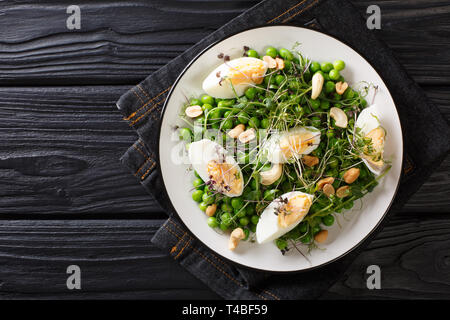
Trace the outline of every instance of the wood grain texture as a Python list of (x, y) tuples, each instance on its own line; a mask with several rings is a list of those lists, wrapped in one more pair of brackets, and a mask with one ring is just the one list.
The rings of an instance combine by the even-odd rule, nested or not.
[[(399, 214), (391, 219), (384, 229), (358, 257), (346, 272), (345, 276), (335, 284), (323, 298), (330, 299), (372, 299), (376, 298), (409, 299), (450, 299), (450, 221), (447, 215)], [(381, 290), (368, 290), (366, 285), (367, 275), (366, 270), (369, 265), (378, 265), (381, 270)]]
[[(162, 220), (116, 220), (112, 221), (98, 220), (18, 220), (14, 221), (5, 220), (0, 225), (0, 298), (56, 298), (81, 299), (118, 298), (187, 299), (193, 297), (200, 299), (219, 298), (174, 261), (151, 244), (150, 239), (161, 224)], [(376, 298), (431, 298), (450, 299), (450, 221), (446, 215), (400, 214), (391, 219), (387, 225), (371, 244), (352, 264), (343, 279), (336, 283), (322, 298), (326, 299), (342, 298), (349, 299)], [(73, 264), (79, 265), (82, 271), (82, 291), (71, 291), (66, 288), (66, 268)], [(381, 267), (381, 290), (368, 290), (366, 286), (366, 268), (374, 264)]]
[[(69, 1), (46, 2), (39, 5), (26, 1), (20, 1), (18, 5), (0, 4), (0, 29), (2, 33), (0, 40), (0, 85), (22, 84), (32, 85), (105, 84), (135, 84), (223, 24), (258, 2), (237, 0), (217, 1), (155, 1), (126, 1), (108, 2), (78, 1), (82, 15), (81, 30), (74, 31), (66, 29), (66, 7), (73, 3)], [(394, 51), (398, 59), (419, 84), (450, 85), (450, 58), (447, 53), (450, 49), (450, 6), (446, 0), (380, 1), (358, 1), (353, 2), (364, 16), (369, 5), (379, 5), (382, 13), (382, 29), (376, 32)]]
[[(110, 298), (121, 299), (187, 299), (194, 297), (201, 299), (214, 299), (218, 297), (168, 256), (150, 243), (151, 238), (161, 224), (161, 220), (106, 221), (102, 220), (50, 220), (35, 220), (9, 221), (0, 222), (0, 299), (26, 298), (35, 299), (106, 299)], [(69, 265), (78, 265), (81, 269), (81, 290), (68, 290), (66, 284), (67, 277), (66, 270)]]

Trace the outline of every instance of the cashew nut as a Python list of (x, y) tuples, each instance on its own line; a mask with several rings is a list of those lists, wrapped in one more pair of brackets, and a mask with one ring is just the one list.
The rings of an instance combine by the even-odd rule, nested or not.
[(314, 240), (319, 243), (322, 243), (326, 241), (328, 236), (328, 230), (321, 230), (321, 231), (317, 233), (314, 237)]
[(239, 136), (245, 129), (245, 125), (243, 124), (238, 124), (237, 126), (228, 132), (228, 134), (231, 138), (235, 139), (239, 137)]
[(351, 193), (350, 186), (343, 186), (339, 188), (338, 188), (336, 192), (337, 197), (342, 198), (344, 198), (350, 195), (351, 195)]
[(261, 182), (261, 184), (265, 185), (269, 185), (273, 183), (281, 177), (282, 173), (282, 164), (272, 164), (272, 166), (269, 170), (260, 172)]
[(320, 73), (315, 73), (312, 78), (312, 88), (311, 99), (316, 99), (319, 95), (321, 93), (324, 82), (324, 78), (322, 74)]
[(335, 86), (336, 90), (336, 92), (340, 95), (341, 95), (345, 92), (348, 87), (348, 83), (347, 82), (343, 82), (339, 81), (340, 82), (337, 82)]
[(232, 232), (229, 239), (229, 244), (228, 246), (229, 250), (233, 250), (236, 248), (240, 241), (241, 240), (245, 238), (245, 234), (242, 228), (237, 228), (232, 231)]
[(341, 109), (336, 107), (332, 107), (330, 110), (330, 117), (334, 119), (335, 121), (336, 126), (343, 128), (346, 128), (348, 124), (348, 119), (346, 113)]
[(215, 213), (217, 209), (217, 204), (213, 204), (207, 207), (205, 212), (207, 216), (212, 217)]
[(250, 128), (242, 132), (238, 137), (239, 141), (242, 143), (246, 143), (256, 138), (256, 132), (254, 128)]
[(319, 163), (319, 159), (318, 158), (314, 156), (305, 155), (302, 157), (302, 161), (306, 166), (311, 167), (312, 167), (318, 164)]
[(334, 182), (334, 178), (332, 177), (329, 177), (322, 179), (317, 182), (317, 188), (318, 190), (322, 190), (323, 186), (327, 184), (333, 184)]
[(200, 116), (203, 112), (202, 107), (198, 105), (193, 105), (195, 106), (190, 106), (186, 108), (185, 112), (188, 117), (193, 118)]
[(281, 70), (285, 68), (285, 64), (283, 59), (277, 57), (276, 59), (275, 57), (276, 64), (276, 68), (279, 70)]
[(348, 184), (350, 184), (354, 182), (359, 177), (360, 173), (360, 169), (358, 168), (351, 168), (345, 172), (343, 176), (344, 181)]
[(277, 61), (271, 57), (269, 56), (264, 56), (263, 58), (263, 62), (264, 61), (267, 63), (268, 67), (268, 68), (272, 69), (277, 67)]
[(335, 194), (335, 190), (333, 186), (331, 185), (333, 184), (325, 184), (323, 187), (323, 193), (328, 197), (330, 197), (330, 195), (334, 195)]

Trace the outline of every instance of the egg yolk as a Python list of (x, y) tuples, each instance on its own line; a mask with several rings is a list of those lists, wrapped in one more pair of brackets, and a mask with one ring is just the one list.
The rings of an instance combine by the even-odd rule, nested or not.
[(367, 146), (364, 151), (364, 158), (368, 161), (374, 165), (379, 167), (383, 166), (384, 162), (382, 158), (383, 148), (384, 150), (384, 144), (385, 132), (383, 128), (377, 127), (369, 132), (365, 137), (371, 139), (371, 150)]
[(231, 82), (234, 85), (245, 83), (251, 83), (260, 84), (263, 82), (264, 76), (266, 69), (264, 63), (261, 61), (251, 61), (253, 62), (246, 61), (244, 62), (242, 61), (237, 64), (231, 67), (227, 75), (227, 77)]
[(280, 147), (283, 154), (287, 160), (295, 155), (302, 154), (307, 148), (313, 145), (313, 139), (314, 135), (308, 132), (300, 134), (293, 134), (280, 140)]
[(278, 216), (278, 225), (283, 228), (286, 228), (302, 219), (307, 214), (312, 203), (309, 197), (305, 195), (298, 195), (293, 197), (285, 204), (279, 209)]
[(216, 190), (221, 193), (230, 194), (239, 194), (242, 189), (243, 182), (239, 172), (237, 166), (227, 163), (223, 163), (213, 160), (208, 162), (207, 167), (207, 172), (209, 176), (211, 183), (212, 187)]

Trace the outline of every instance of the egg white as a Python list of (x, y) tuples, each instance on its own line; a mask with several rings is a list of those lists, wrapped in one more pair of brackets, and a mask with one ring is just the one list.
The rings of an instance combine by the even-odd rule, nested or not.
[(286, 158), (282, 151), (280, 146), (280, 142), (282, 139), (294, 134), (310, 133), (314, 135), (314, 138), (312, 138), (312, 145), (308, 147), (300, 154), (297, 156), (309, 154), (317, 148), (320, 143), (320, 132), (317, 128), (313, 127), (296, 127), (287, 131), (279, 133), (272, 134), (270, 138), (265, 142), (262, 148), (266, 159), (272, 163), (287, 163), (290, 159)]
[[(209, 162), (214, 160), (221, 161), (225, 158), (225, 162), (237, 168), (241, 180), (243, 177), (240, 167), (232, 156), (228, 155), (228, 153), (222, 146), (215, 142), (208, 139), (202, 139), (202, 140), (191, 143), (188, 152), (189, 160), (194, 169), (198, 174), (201, 178), (205, 182), (209, 180), (209, 175), (207, 171), (207, 167)], [(222, 193), (230, 197), (236, 197), (241, 195), (243, 191), (243, 187), (244, 183), (242, 183), (242, 187), (239, 193), (224, 192)]]
[[(241, 57), (222, 64), (215, 69), (207, 76), (203, 82), (202, 87), (205, 92), (209, 95), (215, 98), (219, 98), (228, 99), (235, 98), (235, 94), (230, 83), (221, 79), (226, 78), (226, 77), (231, 69), (235, 66), (241, 63), (260, 64), (262, 63), (264, 66), (264, 74), (267, 70), (267, 63), (259, 59), (254, 58), (250, 57)], [(237, 84), (233, 86), (238, 96), (242, 96), (247, 88), (256, 83), (250, 79), (249, 79), (243, 83)]]
[[(377, 105), (372, 105), (362, 110), (357, 119), (355, 125), (356, 127), (361, 129), (361, 133), (365, 136), (366, 135), (373, 130), (381, 126), (380, 120), (380, 114)], [(362, 158), (362, 160), (366, 165), (369, 170), (378, 176), (383, 172), (384, 166), (380, 167), (375, 166), (366, 159)]]
[[(280, 206), (280, 201), (274, 200), (268, 205), (261, 215), (258, 223), (256, 229), (256, 239), (259, 244), (267, 243), (272, 241), (280, 237), (295, 228), (303, 219), (303, 218), (289, 226), (285, 228), (279, 226), (278, 221), (278, 217), (275, 213), (277, 208)], [(290, 199), (294, 197), (299, 195), (303, 195), (307, 196), (312, 203), (314, 196), (310, 194), (308, 194), (298, 191), (291, 191), (293, 192), (286, 193), (281, 196), (284, 199)]]

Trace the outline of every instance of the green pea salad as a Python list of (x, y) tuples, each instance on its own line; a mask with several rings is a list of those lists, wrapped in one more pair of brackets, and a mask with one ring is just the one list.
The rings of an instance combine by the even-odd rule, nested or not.
[(229, 233), (228, 248), (233, 251), (242, 240), (261, 243), (273, 242), (284, 254), (291, 249), (305, 244), (310, 250), (327, 241), (329, 228), (338, 221), (337, 217), (353, 207), (356, 201), (372, 191), (390, 168), (389, 162), (383, 158), (386, 133), (374, 108), (366, 100), (372, 88), (376, 95), (376, 86), (366, 83), (350, 86), (343, 75), (346, 65), (345, 61), (312, 61), (301, 54), (296, 44), (291, 50), (269, 46), (262, 53), (244, 46), (241, 57), (234, 58), (222, 53), (218, 54), (219, 65), (203, 81), (201, 96), (188, 98), (179, 115), (185, 125), (178, 128), (179, 138), (184, 141), (190, 164), (193, 169), (192, 200), (198, 203), (199, 213), (204, 212), (208, 226), (220, 232)]

